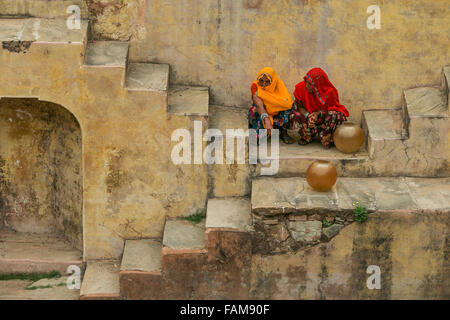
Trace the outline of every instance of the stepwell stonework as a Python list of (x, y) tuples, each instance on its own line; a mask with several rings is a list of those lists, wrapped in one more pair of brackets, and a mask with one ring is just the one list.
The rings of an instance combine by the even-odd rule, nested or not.
[[(384, 3), (381, 29), (368, 30), (365, 24), (368, 4), (363, 1), (283, 1), (276, 11), (267, 1), (226, 1), (186, 2), (133, 0), (101, 1), (8, 0), (0, 2), (0, 273), (66, 271), (69, 265), (79, 266), (82, 272), (80, 299), (449, 299), (450, 156), (448, 119), (450, 71), (446, 35), (448, 10), (445, 2), (413, 3), (408, 9), (417, 14), (403, 15), (404, 0)], [(335, 148), (323, 149), (317, 141), (305, 146), (279, 144), (278, 171), (271, 176), (263, 172), (264, 164), (248, 162), (249, 137), (228, 137), (225, 129), (248, 130), (249, 84), (262, 65), (270, 64), (282, 75), (289, 90), (310, 67), (322, 65), (332, 77), (353, 120), (361, 126), (367, 138), (362, 148), (354, 154), (344, 154)], [(219, 129), (225, 139), (243, 140), (247, 157), (245, 163), (227, 162), (225, 143), (222, 163), (174, 164), (172, 132), (182, 128), (193, 137), (198, 126), (202, 137), (208, 129)], [(338, 170), (338, 181), (331, 191), (323, 193), (312, 190), (304, 179), (309, 164), (318, 159), (331, 161)], [(381, 273), (380, 289), (370, 290), (366, 284), (368, 267), (376, 265)], [(68, 5), (80, 6), (80, 29), (67, 28)], [(368, 219), (361, 223), (354, 218), (355, 203), (367, 209)], [(214, 141), (202, 139), (192, 144), (192, 160), (196, 148), (203, 150)], [(277, 52), (268, 52), (261, 41), (262, 34), (268, 35)], [(270, 20), (293, 14), (298, 17), (279, 25)], [(272, 146), (262, 160), (274, 160)]]

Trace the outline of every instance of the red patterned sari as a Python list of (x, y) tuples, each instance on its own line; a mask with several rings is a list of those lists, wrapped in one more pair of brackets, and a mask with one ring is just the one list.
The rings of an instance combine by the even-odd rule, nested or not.
[[(329, 80), (325, 72), (319, 68), (314, 68), (308, 72), (303, 81), (297, 84), (294, 93), (296, 106), (300, 105), (308, 111), (309, 115), (305, 116), (296, 109), (290, 115), (290, 128), (298, 131), (300, 138), (299, 144), (309, 144), (315, 136), (318, 136), (323, 146), (327, 148), (331, 147), (333, 143), (333, 134), (339, 124), (347, 120), (349, 113), (345, 107), (339, 103), (339, 97), (336, 89)], [(316, 119), (312, 125), (308, 125), (308, 120), (315, 113)], [(313, 93), (311, 93), (307, 90), (306, 81), (311, 82)]]

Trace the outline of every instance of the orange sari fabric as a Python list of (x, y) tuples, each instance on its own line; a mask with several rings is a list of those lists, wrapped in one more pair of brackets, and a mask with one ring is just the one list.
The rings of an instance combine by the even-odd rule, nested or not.
[[(269, 116), (272, 123), (273, 123), (273, 116), (278, 114), (279, 112), (291, 109), (293, 101), (285, 85), (282, 80), (278, 77), (273, 68), (268, 67), (263, 69), (259, 72), (256, 80), (252, 84), (252, 94), (257, 94), (257, 96), (263, 100), (266, 110)], [(271, 79), (271, 84), (265, 87), (261, 87), (258, 83), (259, 79), (264, 76), (265, 74), (270, 81)]]

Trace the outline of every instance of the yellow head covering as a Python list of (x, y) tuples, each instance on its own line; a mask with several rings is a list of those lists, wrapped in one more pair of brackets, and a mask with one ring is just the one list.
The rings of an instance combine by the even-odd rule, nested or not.
[[(257, 78), (254, 82), (257, 86), (257, 96), (262, 99), (265, 105), (267, 112), (269, 115), (273, 124), (273, 116), (279, 113), (279, 112), (291, 109), (292, 105), (292, 99), (287, 89), (282, 80), (278, 77), (273, 68), (267, 67), (259, 71)], [(265, 75), (271, 80), (271, 84), (265, 87), (261, 87), (258, 83), (259, 79), (264, 76)]]

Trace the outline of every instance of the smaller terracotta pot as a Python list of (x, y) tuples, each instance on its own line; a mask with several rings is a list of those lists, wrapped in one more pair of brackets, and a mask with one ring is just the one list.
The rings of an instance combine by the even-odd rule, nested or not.
[(355, 153), (360, 149), (364, 142), (365, 137), (363, 132), (359, 126), (352, 122), (346, 121), (339, 125), (334, 133), (333, 137), (336, 148), (340, 151), (344, 153)]
[(335, 167), (331, 162), (323, 160), (315, 160), (308, 168), (306, 174), (306, 179), (308, 183), (313, 189), (317, 191), (324, 192), (329, 191), (333, 187), (337, 180), (337, 171)]

